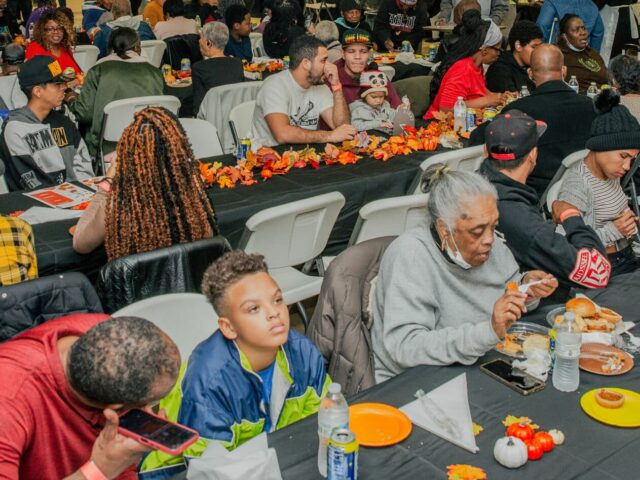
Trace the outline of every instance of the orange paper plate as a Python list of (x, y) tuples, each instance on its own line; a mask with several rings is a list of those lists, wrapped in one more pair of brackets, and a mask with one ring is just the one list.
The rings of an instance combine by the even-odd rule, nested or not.
[(397, 408), (388, 405), (377, 403), (362, 403), (350, 406), (349, 419), (350, 428), (354, 433), (359, 444), (363, 446), (374, 447), (380, 447), (389, 446), (401, 442), (411, 434), (412, 424), (409, 418)]

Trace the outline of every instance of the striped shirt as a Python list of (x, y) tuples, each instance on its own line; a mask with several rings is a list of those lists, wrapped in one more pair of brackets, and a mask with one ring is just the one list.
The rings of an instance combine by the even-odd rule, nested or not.
[(620, 184), (620, 179), (607, 179), (603, 180), (596, 177), (593, 174), (586, 166), (584, 162), (580, 162), (579, 169), (584, 176), (593, 194), (594, 202), (595, 225), (596, 229), (602, 228), (606, 224), (615, 220), (619, 214), (629, 208), (628, 200)]

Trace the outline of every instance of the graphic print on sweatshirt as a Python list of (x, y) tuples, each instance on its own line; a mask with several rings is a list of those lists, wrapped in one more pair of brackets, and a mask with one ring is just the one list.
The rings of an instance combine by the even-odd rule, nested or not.
[(410, 32), (414, 30), (416, 19), (416, 15), (407, 15), (403, 13), (389, 13), (389, 23), (390, 27), (394, 30), (398, 30), (406, 32)]

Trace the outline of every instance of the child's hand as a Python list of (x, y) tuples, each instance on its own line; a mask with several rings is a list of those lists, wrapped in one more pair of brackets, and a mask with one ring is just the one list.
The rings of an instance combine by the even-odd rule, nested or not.
[(384, 121), (381, 123), (381, 127), (383, 128), (387, 128), (389, 129), (393, 128), (393, 123), (388, 121)]

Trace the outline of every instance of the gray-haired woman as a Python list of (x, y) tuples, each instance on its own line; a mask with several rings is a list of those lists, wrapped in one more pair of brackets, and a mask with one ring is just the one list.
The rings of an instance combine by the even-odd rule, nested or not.
[(229, 38), (229, 31), (227, 26), (220, 22), (210, 22), (203, 26), (200, 37), (199, 44), (204, 60), (195, 63), (192, 68), (193, 93), (194, 97), (193, 106), (194, 113), (198, 112), (201, 103), (210, 88), (244, 81), (243, 65), (240, 59), (224, 56), (224, 50)]
[(334, 22), (326, 20), (322, 20), (315, 26), (315, 37), (324, 43), (328, 51), (328, 61), (334, 63), (343, 58), (343, 49), (339, 39), (339, 31), (338, 26)]
[[(381, 382), (415, 365), (446, 365), (457, 363), (470, 364), (495, 346), (505, 335), (508, 328), (526, 312), (525, 302), (550, 295), (557, 287), (557, 282), (552, 276), (540, 271), (531, 271), (523, 275), (510, 251), (502, 241), (495, 241), (495, 229), (498, 223), (497, 195), (493, 186), (484, 177), (472, 172), (454, 171), (440, 165), (427, 170), (429, 198), (425, 223), (403, 234), (389, 246), (382, 260), (374, 296), (372, 335), (376, 381)], [(535, 280), (545, 280), (525, 293), (505, 290), (507, 282), (526, 283)]]

